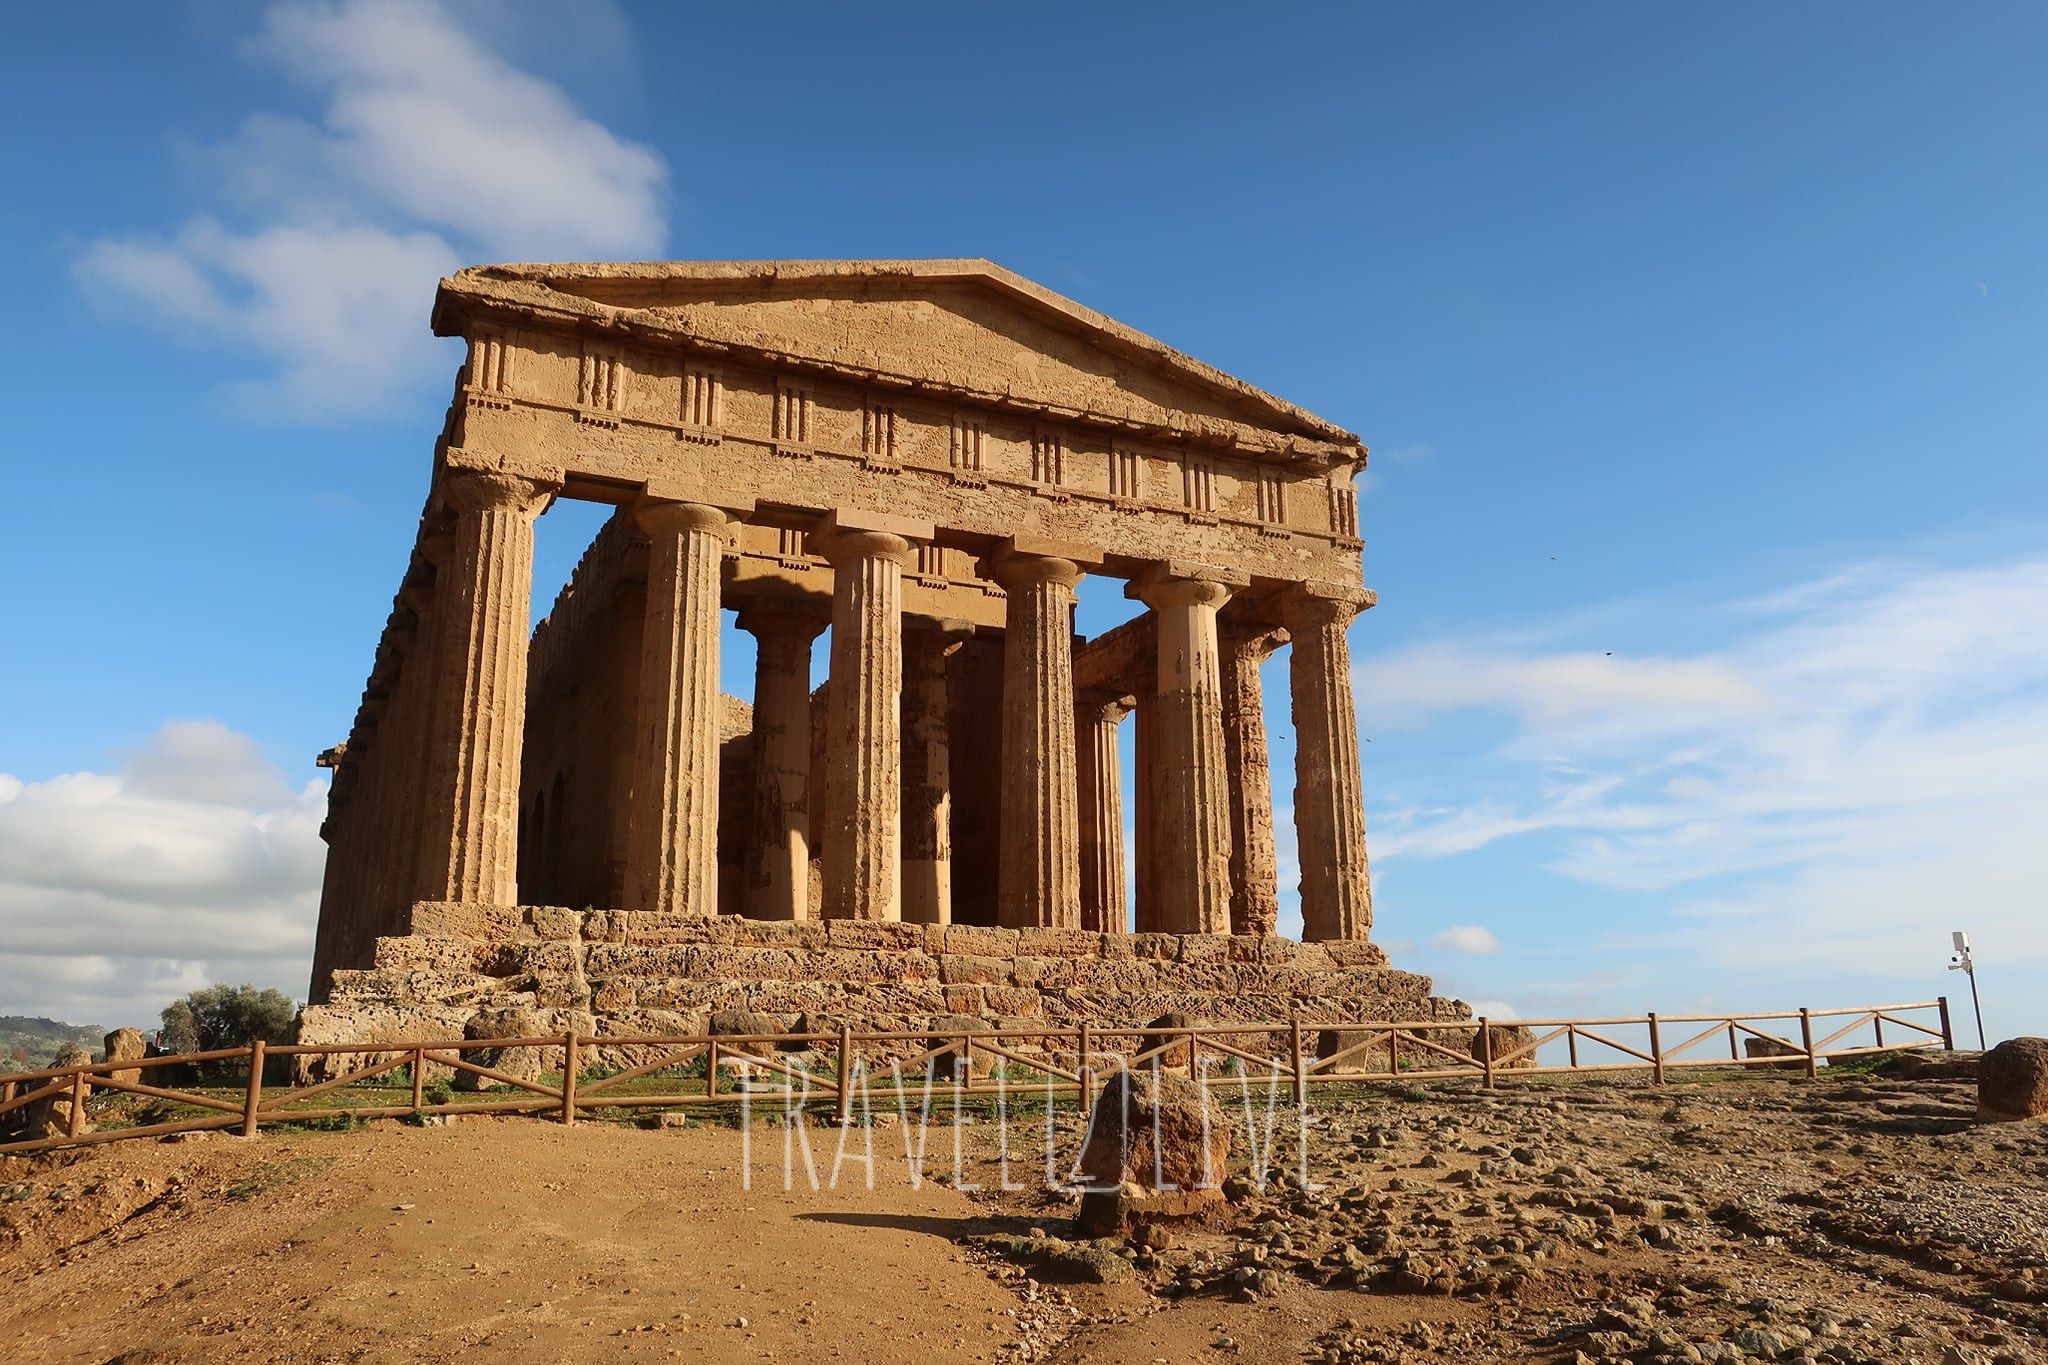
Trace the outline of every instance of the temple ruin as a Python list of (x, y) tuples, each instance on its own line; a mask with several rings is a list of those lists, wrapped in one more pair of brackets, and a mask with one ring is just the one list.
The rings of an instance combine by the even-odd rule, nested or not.
[[(321, 759), (334, 769), (307, 1038), (436, 1036), (489, 1006), (556, 1012), (587, 1031), (680, 1029), (722, 1007), (920, 1024), (936, 1014), (1143, 1021), (1175, 1008), (1212, 1017), (1422, 1017), (1454, 1010), (1370, 943), (1372, 907), (1346, 627), (1374, 598), (1363, 584), (1355, 480), (1367, 457), (1357, 436), (988, 262), (971, 260), (479, 266), (442, 281), (432, 325), (467, 344), (416, 539), (349, 738)], [(1259, 665), (1287, 651), (1303, 942), (1275, 936), (1279, 876)], [(531, 633), (534, 521), (558, 497), (616, 506), (546, 617)], [(1094, 639), (1075, 638), (1075, 587), (1085, 574), (1120, 579), (1143, 613)], [(752, 698), (720, 694), (722, 611), (757, 645)], [(813, 688), (813, 655), (829, 628), (827, 682)], [(1128, 717), (1136, 778), (1125, 791), (1120, 749)]]

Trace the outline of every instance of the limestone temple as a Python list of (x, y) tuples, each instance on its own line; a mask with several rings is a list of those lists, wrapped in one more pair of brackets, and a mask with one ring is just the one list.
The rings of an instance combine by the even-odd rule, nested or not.
[[(1355, 480), (1367, 453), (1353, 434), (984, 260), (519, 265), (469, 268), (440, 283), (433, 328), (466, 343), (423, 514), (352, 730), (321, 762), (334, 769), (307, 1041), (444, 1036), (484, 1010), (523, 1009), (551, 1030), (690, 1032), (721, 1008), (916, 1027), (940, 1015), (1143, 1023), (1167, 1010), (1216, 1019), (1463, 1016), (1375, 947), (1347, 626), (1374, 599), (1362, 580)], [(1283, 648), (1297, 740), (1292, 778), (1304, 942), (1275, 937), (1278, 865), (1259, 666)], [(559, 497), (617, 508), (531, 634), (534, 521)], [(1086, 574), (1120, 579), (1143, 613), (1093, 640), (1074, 635), (1075, 584)], [(757, 646), (750, 702), (719, 692), (723, 610)], [(1137, 778), (1125, 791), (1119, 749), (1128, 716)], [(814, 647), (829, 628), (826, 684), (812, 689)]]

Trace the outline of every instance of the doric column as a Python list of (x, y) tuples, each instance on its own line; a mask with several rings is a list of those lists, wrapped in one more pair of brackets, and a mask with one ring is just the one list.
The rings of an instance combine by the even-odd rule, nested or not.
[(901, 919), (900, 842), (901, 573), (912, 554), (912, 539), (891, 529), (874, 529), (871, 522), (897, 523), (898, 519), (870, 518), (855, 524), (837, 514), (808, 539), (809, 549), (828, 560), (835, 572), (830, 679), (826, 708), (822, 914), (826, 918), (893, 920)]
[(810, 679), (812, 643), (828, 622), (823, 614), (794, 607), (751, 605), (739, 611), (738, 625), (753, 634), (757, 642), (752, 734), (753, 782), (749, 807), (752, 826), (747, 867), (746, 915), (757, 919), (804, 920), (812, 917), (809, 894)]
[(1294, 799), (1301, 869), (1301, 895), (1305, 940), (1367, 939), (1371, 923), (1371, 900), (1359, 752), (1347, 633), (1351, 618), (1375, 600), (1367, 590), (1351, 587), (1299, 584), (1278, 598), (1281, 617), (1292, 639), (1290, 666), (1292, 713), (1296, 734), (1296, 781)]
[(628, 842), (629, 908), (709, 917), (717, 912), (718, 715), (721, 559), (730, 534), (730, 515), (721, 509), (693, 503), (648, 500), (636, 508), (636, 520), (649, 541), (646, 602), (637, 726), (632, 764), (633, 803)]
[(1225, 762), (1230, 784), (1231, 933), (1260, 936), (1274, 934), (1278, 915), (1276, 856), (1270, 770), (1260, 666), (1288, 636), (1270, 627), (1223, 627), (1219, 639), (1223, 663), (1223, 735)]
[(1118, 725), (1133, 707), (1130, 696), (1088, 691), (1076, 697), (1076, 746), (1079, 783), (1081, 928), (1095, 932), (1126, 933), (1132, 930), (1127, 903)]
[(1158, 708), (1153, 690), (1157, 682), (1148, 676), (1134, 706), (1134, 782), (1133, 801), (1134, 929), (1140, 933), (1161, 932), (1158, 871), (1156, 857), (1159, 820), (1158, 746), (1156, 724)]
[(428, 779), (422, 821), (422, 870), (429, 898), (500, 904), (516, 904), (516, 847), (533, 561), (533, 522), (553, 498), (555, 488), (524, 478), (493, 472), (458, 470), (444, 475), (440, 491), (455, 515), (447, 571), (436, 587), (442, 612), (435, 652), (434, 723), (427, 732), (423, 758)]
[(1008, 927), (1078, 927), (1080, 923), (1079, 831), (1072, 651), (1074, 592), (1081, 570), (1070, 559), (1009, 549), (990, 556), (981, 570), (1006, 590), (998, 923)]
[(971, 623), (945, 620), (905, 632), (905, 676), (903, 696), (903, 787), (902, 918), (909, 922), (950, 924), (952, 903), (951, 770), (947, 661), (974, 632)]
[(1169, 565), (1168, 571), (1132, 584), (1128, 590), (1151, 607), (1157, 619), (1158, 670), (1153, 731), (1159, 799), (1153, 856), (1160, 928), (1170, 933), (1229, 933), (1230, 855), (1228, 812), (1229, 786), (1223, 750), (1221, 680), (1216, 614), (1232, 590), (1223, 570)]

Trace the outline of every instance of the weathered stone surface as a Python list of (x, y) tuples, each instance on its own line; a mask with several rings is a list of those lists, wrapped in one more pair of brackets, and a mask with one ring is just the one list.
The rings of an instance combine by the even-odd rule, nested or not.
[(1978, 1119), (1984, 1123), (2048, 1119), (2048, 1037), (2019, 1037), (1999, 1043), (1984, 1054), (1978, 1066)]
[(1748, 1036), (1743, 1039), (1744, 1054), (1747, 1059), (1783, 1058), (1791, 1059), (1756, 1069), (1802, 1069), (1805, 1064), (1805, 1054), (1799, 1047), (1771, 1038)]
[[(522, 1080), (537, 1081), (550, 1064), (557, 1069), (562, 1065), (562, 1050), (522, 1047), (463, 1050), (461, 1059)], [(490, 1040), (544, 1037), (544, 1026), (538, 1014), (528, 1007), (480, 1010), (463, 1025), (463, 1037), (468, 1040)], [(467, 1091), (508, 1088), (502, 1083), (456, 1068), (454, 1080), (455, 1089)]]
[[(109, 1062), (138, 1060), (147, 1055), (147, 1040), (140, 1030), (130, 1027), (124, 1027), (105, 1034), (103, 1060)], [(142, 1079), (142, 1068), (120, 1068), (104, 1073), (109, 1079), (126, 1083), (136, 1083)]]
[(715, 1012), (746, 1011), (790, 1020), (807, 1011), (845, 1019), (857, 1028), (924, 1030), (934, 1016), (955, 1014), (1131, 1028), (1171, 1014), (1215, 1024), (1280, 1021), (1297, 1012), (1305, 1023), (1377, 1019), (1462, 1020), (1465, 1007), (1429, 996), (1426, 977), (1374, 967), (1333, 965), (1325, 945), (1238, 936), (1116, 935), (1067, 930), (895, 924), (869, 921), (772, 922), (635, 912), (562, 912), (581, 918), (580, 934), (541, 939), (524, 910), (441, 918), (442, 929), (461, 923), (516, 926), (520, 936), (488, 942), (441, 935), (387, 940), (376, 944), (377, 970), (336, 972), (331, 999), (304, 1012), (304, 1042), (442, 1040), (461, 1036), (466, 1021), (481, 1008), (533, 1008), (555, 1034), (569, 1017), (587, 1017), (604, 1033), (661, 1032), (629, 1021), (649, 1016), (704, 1019)]
[[(1253, 990), (1305, 1000), (1343, 997), (1315, 977), (1336, 965), (1373, 966), (1360, 773), (1344, 626), (1372, 597), (1362, 583), (1355, 480), (1366, 458), (1357, 436), (983, 261), (626, 264), (477, 267), (442, 281), (433, 326), (467, 344), (418, 535), (350, 737), (322, 760), (335, 767), (312, 1000), (324, 1009), (367, 968), (447, 996), (502, 988), (429, 984), (471, 972), (518, 983), (540, 1009), (636, 1009), (650, 989), (598, 971), (593, 986), (557, 958), (499, 952), (506, 943), (724, 946), (757, 941), (733, 916), (926, 930), (924, 937), (828, 935), (829, 949), (1028, 959), (1008, 980), (942, 984), (1040, 992), (1047, 1013), (1087, 975), (1038, 963), (1077, 956), (1292, 966), (1253, 985), (1195, 970), (1154, 982), (1160, 995)], [(1257, 663), (1289, 647), (1307, 937), (1360, 947), (1341, 959), (1276, 946), (1276, 861)], [(1045, 933), (1127, 930), (1116, 721), (1138, 710), (1138, 930), (1245, 935), (1245, 942), (1152, 944), (1089, 935), (989, 945), (947, 923), (962, 917)], [(599, 534), (530, 640), (534, 518), (560, 497), (601, 496), (627, 506)], [(1075, 582), (1083, 572), (1124, 576), (1151, 613), (1078, 647), (1071, 626)], [(732, 607), (761, 641), (754, 706), (717, 694), (719, 612)], [(819, 980), (905, 990), (893, 1006), (944, 995), (921, 971), (836, 960)], [(832, 680), (814, 707), (808, 692), (810, 643), (830, 607)], [(725, 962), (717, 980), (790, 998), (767, 969)], [(474, 965), (455, 949), (391, 944), (406, 937), (486, 944)], [(918, 642), (906, 692), (904, 619)]]
[[(962, 1080), (987, 1077), (993, 1072), (996, 1058), (984, 1049), (964, 1048), (965, 1056), (959, 1051), (934, 1058), (929, 1071), (934, 1078), (950, 1082), (957, 1074)], [(931, 1020), (932, 1035), (926, 1042), (931, 1048), (960, 1043), (962, 1034), (988, 1031), (993, 1027), (988, 1020), (972, 1015), (953, 1014), (937, 1016)]]
[[(709, 1016), (708, 1031), (722, 1040), (728, 1038), (741, 1038), (751, 1035), (769, 1035), (795, 1032), (792, 1020), (785, 1016), (747, 1010), (720, 1010)], [(763, 1042), (720, 1042), (721, 1050), (765, 1057), (773, 1054), (777, 1049), (776, 1044)]]
[(1092, 1236), (1112, 1235), (1141, 1222), (1198, 1217), (1222, 1203), (1221, 1182), (1226, 1171), (1232, 1137), (1222, 1112), (1203, 1088), (1181, 1075), (1123, 1070), (1105, 1082), (1094, 1104), (1079, 1166), (1087, 1183), (1078, 1220), (1082, 1230)]
[(1527, 1051), (1535, 1042), (1535, 1034), (1525, 1026), (1493, 1024), (1474, 1032), (1469, 1055), (1478, 1061), (1484, 1058), (1483, 1048), (1489, 1043), (1495, 1069), (1520, 1069), (1537, 1067), (1538, 1061), (1533, 1051)]

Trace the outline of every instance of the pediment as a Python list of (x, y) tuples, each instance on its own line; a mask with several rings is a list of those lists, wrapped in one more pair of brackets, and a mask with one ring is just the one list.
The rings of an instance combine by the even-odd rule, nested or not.
[(903, 261), (899, 262), (684, 262), (476, 267), (444, 281), (435, 326), (446, 334), (461, 330), (452, 306), (468, 299), (514, 310), (599, 318), (612, 326), (637, 324), (657, 333), (874, 375), (921, 388), (1020, 402), (1045, 409), (1162, 429), (1232, 437), (1243, 431), (1355, 447), (1352, 433), (986, 261)]

